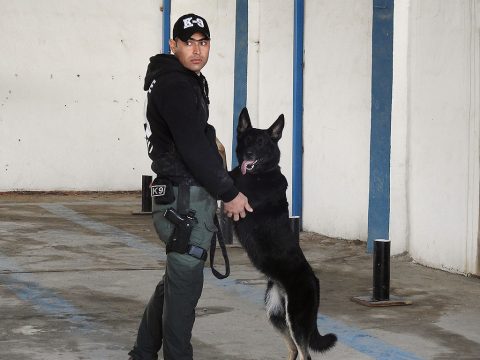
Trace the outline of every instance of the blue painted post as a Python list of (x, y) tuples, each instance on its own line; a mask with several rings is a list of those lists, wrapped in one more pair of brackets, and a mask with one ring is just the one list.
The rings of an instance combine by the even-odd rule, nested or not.
[(164, 0), (163, 3), (163, 24), (162, 29), (163, 33), (162, 42), (162, 49), (164, 54), (169, 54), (170, 52), (169, 41), (170, 37), (171, 7), (171, 0)]
[(236, 135), (236, 131), (238, 123), (238, 118), (241, 111), (246, 105), (247, 99), (247, 74), (248, 52), (248, 0), (236, 0), (236, 18), (235, 41), (234, 79), (234, 93), (233, 116), (233, 127), (232, 150), (232, 168), (236, 167), (238, 163), (235, 152), (237, 144)]
[(303, 198), (303, 78), (304, 56), (304, 0), (294, 0), (294, 43), (293, 66), (293, 153), (292, 159), (293, 163), (292, 176), (292, 216), (298, 216), (301, 224)]
[(370, 166), (370, 182), (368, 224), (368, 235), (367, 252), (373, 252), (373, 239), (389, 239), (390, 191), (390, 164), (391, 142), (391, 120), (393, 65), (393, 28), (394, 0), (374, 0), (373, 6), (372, 55), (372, 90), (371, 123)]

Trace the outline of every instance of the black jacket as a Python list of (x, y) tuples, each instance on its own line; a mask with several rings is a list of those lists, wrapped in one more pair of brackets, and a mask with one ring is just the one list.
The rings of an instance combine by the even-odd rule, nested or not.
[(215, 128), (208, 123), (209, 110), (208, 87), (205, 77), (183, 67), (176, 57), (172, 55), (159, 54), (150, 58), (145, 80), (144, 90), (147, 91), (146, 119), (145, 124), (148, 152), (149, 156), (152, 160), (152, 170), (160, 177), (165, 177), (171, 180), (175, 184), (184, 183), (203, 186), (213, 196), (226, 202), (231, 200), (239, 193), (223, 165), (223, 161), (217, 150)]

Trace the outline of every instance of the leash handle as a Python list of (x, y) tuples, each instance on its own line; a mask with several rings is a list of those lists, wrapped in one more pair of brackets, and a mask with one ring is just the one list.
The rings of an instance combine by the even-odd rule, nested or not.
[[(211, 270), (214, 276), (219, 279), (224, 279), (228, 277), (230, 273), (230, 269), (229, 260), (223, 235), (220, 228), (219, 223), (218, 217), (216, 214), (214, 217), (214, 223), (218, 230), (212, 237), (211, 241), (210, 254), (210, 264)], [(220, 246), (224, 260), (225, 268), (225, 274), (222, 274), (214, 268), (214, 261), (216, 246), (216, 242), (218, 236), (218, 242)]]

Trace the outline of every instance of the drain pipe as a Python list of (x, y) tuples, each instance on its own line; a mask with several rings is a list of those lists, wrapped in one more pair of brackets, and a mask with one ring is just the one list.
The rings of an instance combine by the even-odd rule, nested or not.
[(162, 24), (163, 39), (162, 40), (162, 49), (164, 54), (169, 54), (170, 52), (169, 41), (170, 37), (171, 5), (171, 0), (164, 0), (163, 5), (161, 9), (163, 11)]
[(303, 77), (304, 55), (304, 0), (294, 0), (294, 43), (293, 66), (293, 139), (292, 170), (292, 221), (297, 223), (295, 227), (302, 231), (301, 219), (302, 221), (303, 193)]

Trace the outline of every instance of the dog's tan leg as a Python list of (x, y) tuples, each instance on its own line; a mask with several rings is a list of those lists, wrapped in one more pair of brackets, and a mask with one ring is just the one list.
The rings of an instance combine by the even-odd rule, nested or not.
[[(308, 346), (308, 342), (303, 341), (299, 343), (295, 337), (295, 336), (289, 316), (288, 311), (288, 298), (289, 297), (285, 296), (286, 321), (288, 329), (288, 335), (289, 341), (294, 344), (292, 345), (295, 349), (295, 355), (294, 360), (298, 355), (300, 360), (311, 360), (311, 355), (310, 357)], [(289, 348), (290, 350), (290, 345)]]
[(311, 360), (311, 357), (309, 353), (308, 347), (304, 347), (306, 348), (299, 348), (299, 360)]
[(286, 332), (282, 333), (288, 349), (288, 360), (296, 360), (298, 355), (298, 351), (296, 346), (288, 331), (284, 331)]

